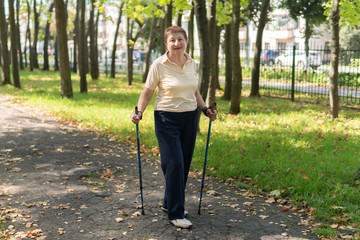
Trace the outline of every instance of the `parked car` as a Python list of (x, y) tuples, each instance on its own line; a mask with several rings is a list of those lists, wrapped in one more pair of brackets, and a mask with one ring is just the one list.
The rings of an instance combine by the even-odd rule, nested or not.
[[(295, 67), (300, 68), (304, 68), (307, 66), (316, 69), (322, 64), (320, 52), (310, 51), (309, 54), (308, 59), (306, 59), (306, 55), (305, 52), (301, 51), (295, 51)], [(275, 61), (276, 65), (281, 67), (286, 66), (292, 66), (293, 62), (293, 51), (289, 51), (283, 54), (282, 54), (275, 58)]]
[(278, 50), (265, 50), (261, 52), (260, 60), (260, 64), (263, 65), (274, 66), (275, 64), (275, 59), (278, 55), (279, 57), (280, 51)]
[[(144, 61), (145, 57), (145, 52), (139, 51), (141, 50), (134, 49), (133, 52), (133, 59), (134, 63), (140, 63)], [(126, 51), (125, 50), (120, 53), (120, 61), (124, 63), (125, 62), (127, 61), (126, 55)]]

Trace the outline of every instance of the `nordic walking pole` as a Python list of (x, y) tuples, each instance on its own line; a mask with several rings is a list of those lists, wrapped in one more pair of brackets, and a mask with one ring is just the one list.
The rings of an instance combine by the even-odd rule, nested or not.
[[(137, 143), (138, 157), (139, 175), (140, 188), (141, 196), (142, 214), (143, 215), (145, 215), (143, 201), (143, 194), (142, 179), (141, 166), (140, 149), (139, 132), (139, 128), (137, 123), (136, 125)], [(136, 105), (135, 107), (135, 115), (137, 118), (138, 114), (138, 109)]]
[[(208, 151), (209, 143), (211, 128), (211, 123), (212, 121), (210, 119), (209, 124), (207, 140), (205, 155), (203, 171), (201, 187), (200, 197), (198, 213), (200, 215), (201, 206), (203, 190), (204, 186), (205, 174), (206, 170), (207, 160)], [(211, 104), (210, 108), (213, 113), (215, 110), (216, 102), (215, 102)]]

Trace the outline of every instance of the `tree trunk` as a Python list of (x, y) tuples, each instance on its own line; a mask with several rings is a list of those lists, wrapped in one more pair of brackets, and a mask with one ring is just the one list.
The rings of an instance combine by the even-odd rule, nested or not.
[(170, 0), (170, 3), (165, 5), (164, 6), (165, 12), (165, 16), (164, 21), (165, 19), (165, 30), (168, 27), (172, 26), (172, 17), (173, 7), (172, 0)]
[(133, 75), (133, 47), (134, 42), (132, 42), (132, 34), (133, 26), (134, 22), (128, 17), (127, 18), (127, 26), (126, 24), (127, 32), (126, 34), (127, 44), (126, 54), (127, 58), (127, 64), (126, 71), (127, 75), (128, 85), (132, 85)]
[[(187, 50), (186, 50), (189, 55), (193, 58), (194, 56), (194, 7), (191, 10), (188, 25), (188, 41)], [(192, 5), (194, 6), (194, 2), (192, 0)]]
[(16, 24), (15, 19), (14, 0), (10, 0), (8, 1), (9, 5), (9, 18), (10, 26), (11, 32), (10, 30), (11, 40), (11, 60), (12, 68), (13, 82), (15, 87), (20, 88), (21, 88), (19, 72), (18, 60), (17, 51), (17, 42), (18, 44), (17, 37)]
[(58, 46), (60, 65), (61, 87), (61, 94), (62, 98), (73, 98), (73, 92), (71, 78), (71, 73), (69, 60), (67, 40), (66, 24), (63, 23), (66, 22), (66, 11), (65, 4), (63, 0), (54, 0), (55, 5), (56, 17), (56, 29), (58, 41)]
[(79, 36), (78, 55), (79, 72), (80, 78), (80, 92), (82, 93), (86, 93), (87, 91), (86, 70), (86, 54), (87, 44), (85, 30), (85, 10), (86, 4), (85, 0), (79, 0), (79, 7), (80, 5), (79, 14), (79, 29), (78, 27), (79, 32)]
[(240, 0), (233, 0), (232, 26), (231, 32), (232, 36), (231, 43), (232, 49), (233, 77), (232, 84), (231, 101), (230, 110), (230, 114), (236, 114), (240, 113), (241, 94), (242, 88), (242, 77), (240, 57), (239, 35), (240, 15)]
[(159, 33), (159, 37), (160, 51), (161, 55), (165, 54), (166, 50), (166, 48), (164, 40), (165, 23), (165, 19), (161, 18), (159, 20), (159, 27), (160, 25)]
[(262, 49), (262, 41), (263, 31), (266, 24), (267, 16), (268, 11), (270, 3), (270, 0), (262, 0), (261, 10), (260, 15), (260, 17), (258, 25), (256, 42), (254, 52), (254, 60), (252, 70), (252, 78), (251, 91), (250, 96), (253, 97), (259, 97), (260, 95), (259, 89), (260, 71), (260, 57)]
[(157, 19), (154, 15), (152, 22), (150, 30), (150, 34), (148, 40), (147, 48), (146, 50), (146, 54), (143, 66), (143, 83), (147, 82), (146, 81), (150, 66), (150, 60), (155, 41), (155, 36)]
[(126, 70), (128, 82), (128, 85), (132, 85), (133, 75), (133, 49), (136, 42), (138, 38), (143, 32), (147, 26), (149, 21), (147, 19), (144, 24), (139, 26), (140, 30), (136, 33), (135, 37), (133, 37), (133, 33), (135, 21), (130, 19), (131, 18), (127, 17), (127, 25), (126, 23), (127, 31), (126, 35), (127, 43), (127, 49), (126, 53), (127, 57), (127, 66)]
[[(33, 61), (33, 67), (37, 69), (39, 68), (37, 53), (37, 47), (39, 28), (39, 13), (37, 10), (37, 5), (36, 0), (33, 0), (34, 19), (34, 34), (32, 55)], [(40, 0), (40, 5), (42, 4)]]
[(45, 30), (44, 43), (43, 51), (44, 61), (43, 70), (49, 70), (49, 60), (48, 47), (50, 36), (50, 21), (51, 17), (50, 16), (53, 11), (54, 5), (54, 3), (52, 2), (48, 10), (49, 14), (47, 21)]
[(305, 39), (305, 50), (306, 62), (306, 66), (307, 68), (311, 67), (308, 65), (310, 65), (308, 59), (309, 61), (309, 41), (311, 37), (312, 33), (312, 30), (311, 25), (309, 19), (305, 19), (305, 35), (304, 33)]
[(54, 49), (55, 49), (54, 58), (54, 71), (59, 71), (59, 53), (58, 38), (59, 37), (55, 36)]
[(329, 74), (329, 87), (330, 109), (330, 114), (332, 118), (338, 118), (339, 108), (338, 83), (338, 74), (339, 54), (340, 50), (339, 39), (339, 22), (340, 18), (339, 13), (339, 0), (333, 0), (333, 4), (331, 10), (329, 18), (330, 22), (331, 40), (330, 44), (331, 46), (331, 54)]
[(181, 27), (182, 25), (182, 16), (183, 16), (182, 12), (179, 11), (179, 13), (177, 19), (177, 26)]
[(225, 81), (224, 100), (231, 100), (231, 96), (232, 74), (232, 55), (233, 53), (231, 47), (231, 23), (226, 25), (225, 26), (225, 41), (224, 45), (225, 53)]
[(96, 33), (95, 16), (94, 18), (95, 12), (95, 0), (91, 0), (90, 11), (89, 26), (90, 46), (90, 72), (92, 80), (95, 80), (99, 78), (99, 74), (98, 55), (98, 51), (96, 41)]
[(2, 54), (2, 64), (1, 85), (10, 84), (11, 84), (10, 67), (10, 61), (8, 49), (7, 28), (5, 13), (4, 0), (0, 0), (0, 27), (1, 31), (0, 31)]
[(19, 57), (20, 69), (23, 70), (24, 68), (23, 54), (22, 53), (20, 37), (21, 37), (20, 32), (20, 22), (19, 18), (20, 6), (20, 0), (16, 0), (16, 17), (17, 27), (16, 25), (17, 31), (17, 44), (19, 53)]
[(209, 35), (208, 26), (208, 21), (206, 15), (206, 5), (205, 0), (195, 0), (194, 4), (195, 10), (195, 14), (197, 22), (197, 26), (199, 38), (200, 52), (199, 80), (199, 91), (203, 99), (206, 99), (209, 85), (210, 69), (210, 58), (211, 60), (210, 51)]
[(33, 51), (31, 41), (31, 31), (30, 26), (31, 14), (31, 10), (29, 0), (26, 0), (27, 6), (28, 17), (27, 30), (27, 34), (29, 45), (28, 50), (29, 48), (29, 61), (30, 71), (33, 71), (34, 65), (34, 63), (32, 51)]
[(24, 65), (26, 69), (27, 67), (27, 60), (28, 62), (27, 57), (27, 44), (28, 36), (27, 38), (28, 34), (28, 30), (29, 30), (27, 27), (25, 34), (25, 39), (23, 51), (24, 53)]
[(125, 2), (122, 2), (119, 8), (119, 14), (116, 27), (114, 39), (113, 44), (113, 46), (111, 58), (111, 78), (115, 78), (116, 71), (115, 70), (115, 61), (117, 45), (117, 41), (119, 29), (121, 21), (122, 15), (122, 11), (124, 3)]
[(220, 44), (221, 33), (222, 27), (220, 26), (216, 26), (216, 39), (215, 43), (216, 49), (216, 53), (214, 57), (216, 58), (216, 67), (215, 84), (215, 89), (221, 90), (220, 84), (219, 77), (219, 58)]
[(79, 31), (78, 32), (79, 26), (79, 0), (77, 0), (75, 20), (74, 21), (74, 27), (73, 44), (74, 47), (73, 52), (73, 63), (72, 70), (75, 74), (77, 71), (77, 65), (78, 57), (77, 59), (78, 43), (78, 39), (79, 39), (78, 35)]
[(217, 54), (216, 49), (217, 49), (216, 44), (217, 23), (216, 14), (216, 6), (217, 2), (216, 0), (212, 0), (210, 3), (210, 8), (209, 6), (208, 10), (209, 36), (210, 48), (210, 73), (209, 86), (206, 101), (207, 106), (211, 106), (211, 103), (215, 102), (216, 83), (217, 68), (218, 63), (217, 62), (216, 63), (217, 59), (215, 56)]

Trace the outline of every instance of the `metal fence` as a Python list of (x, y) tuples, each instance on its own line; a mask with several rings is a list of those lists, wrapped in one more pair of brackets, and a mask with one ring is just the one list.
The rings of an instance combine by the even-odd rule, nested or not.
[[(304, 50), (298, 49), (294, 48), (281, 50), (275, 49), (271, 49), (263, 50), (261, 54), (260, 81), (260, 94), (264, 96), (277, 97), (296, 100), (301, 100), (313, 102), (327, 102), (329, 94), (329, 81), (330, 53), (330, 49), (317, 49), (313, 48), (306, 54)], [(342, 107), (360, 108), (360, 50), (340, 50), (338, 86), (339, 100)], [(243, 67), (243, 85), (251, 85), (251, 75), (252, 59), (253, 53), (252, 49), (241, 49), (241, 55)]]

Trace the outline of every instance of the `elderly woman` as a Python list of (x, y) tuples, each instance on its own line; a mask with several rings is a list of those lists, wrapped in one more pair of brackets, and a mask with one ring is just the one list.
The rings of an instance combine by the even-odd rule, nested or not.
[(160, 150), (161, 160), (161, 165), (166, 182), (165, 191), (162, 209), (168, 213), (168, 217), (172, 224), (181, 228), (189, 228), (193, 225), (185, 216), (187, 213), (184, 208), (185, 204), (185, 188), (195, 145), (198, 123), (198, 109), (201, 109), (206, 116), (212, 121), (216, 119), (217, 113), (206, 106), (197, 88), (198, 84), (195, 61), (185, 52), (187, 44), (187, 36), (186, 32), (182, 27), (172, 26), (165, 30), (164, 39), (167, 50), (166, 53), (154, 61), (151, 67), (143, 90), (138, 101), (138, 116), (133, 112), (131, 115), (132, 122), (136, 124), (142, 119), (142, 115), (151, 99), (156, 88), (158, 88), (156, 100), (154, 108), (155, 130)]

